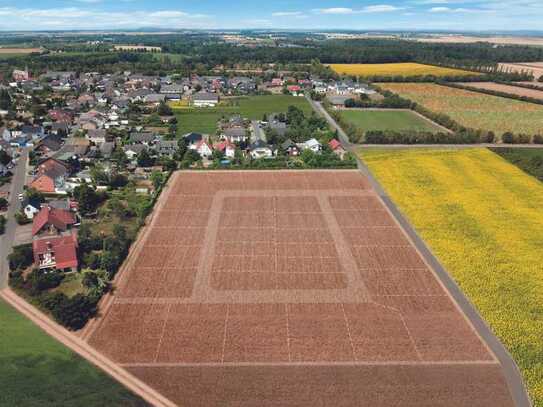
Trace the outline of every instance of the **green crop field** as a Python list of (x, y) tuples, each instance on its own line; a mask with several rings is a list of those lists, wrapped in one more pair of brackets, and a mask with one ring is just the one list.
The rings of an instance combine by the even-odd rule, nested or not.
[(433, 112), (447, 115), (465, 127), (492, 131), (499, 135), (505, 132), (524, 133), (531, 135), (543, 133), (543, 106), (511, 99), (488, 95), (476, 92), (427, 83), (386, 83), (379, 86), (405, 97), (420, 104)]
[(489, 150), (476, 148), (459, 150), (421, 149), (399, 150), (365, 150), (360, 154), (368, 166), (474, 305), (515, 359), (522, 373), (535, 406), (543, 407), (543, 266), (543, 213), (540, 206), (543, 201), (543, 184)]
[(368, 131), (376, 130), (385, 131), (395, 131), (399, 132), (403, 131), (438, 132), (443, 130), (429, 122), (421, 118), (411, 111), (389, 110), (378, 111), (374, 110), (343, 110), (339, 112), (344, 120), (358, 128)]
[(0, 299), (0, 405), (24, 407), (51, 406), (75, 407), (84, 406), (128, 406), (132, 407), (148, 405), (102, 372), (44, 333), (31, 322), (19, 314)]
[(176, 108), (174, 104), (172, 107), (178, 119), (178, 134), (181, 135), (190, 132), (197, 132), (207, 134), (215, 134), (217, 121), (223, 117), (227, 117), (238, 114), (247, 119), (258, 120), (262, 119), (265, 113), (273, 113), (286, 112), (289, 106), (295, 106), (303, 110), (305, 114), (310, 115), (312, 110), (311, 107), (305, 98), (286, 95), (266, 95), (262, 96), (257, 96), (243, 97), (232, 99), (227, 99), (220, 105), (215, 108)]

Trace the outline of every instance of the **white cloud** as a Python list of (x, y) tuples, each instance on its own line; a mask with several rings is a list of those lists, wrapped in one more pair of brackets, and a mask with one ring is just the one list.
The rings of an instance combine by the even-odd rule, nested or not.
[(429, 10), (429, 12), (434, 13), (473, 13), (484, 12), (488, 12), (488, 10), (476, 9), (460, 8), (438, 7), (434, 7)]
[(347, 8), (337, 7), (335, 8), (317, 9), (314, 11), (320, 14), (353, 14), (354, 12), (355, 11), (351, 8)]
[(320, 14), (331, 14), (344, 15), (353, 14), (376, 13), (381, 13), (397, 11), (405, 9), (402, 7), (397, 7), (392, 5), (382, 4), (380, 5), (373, 5), (367, 6), (357, 10), (350, 8), (346, 8), (340, 7), (336, 8), (314, 9), (313, 12)]
[(286, 11), (282, 12), (273, 12), (272, 15), (274, 17), (289, 17), (293, 16), (294, 17), (301, 16), (303, 13), (299, 11)]
[(144, 11), (109, 12), (105, 11), (89, 10), (75, 7), (43, 9), (27, 8), (1, 7), (0, 12), (3, 22), (1, 30), (29, 30), (58, 29), (100, 29), (123, 28), (155, 27), (168, 28), (215, 28), (214, 17), (200, 14), (192, 14), (178, 10), (160, 10), (152, 12)]

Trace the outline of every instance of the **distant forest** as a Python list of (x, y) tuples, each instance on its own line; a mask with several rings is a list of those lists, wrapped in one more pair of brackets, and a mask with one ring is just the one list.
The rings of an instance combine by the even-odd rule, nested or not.
[[(435, 44), (393, 39), (327, 40), (315, 38), (306, 39), (295, 36), (281, 41), (291, 46), (283, 47), (280, 40), (271, 41), (271, 45), (249, 47), (223, 43), (217, 36), (178, 34), (144, 35), (113, 35), (70, 37), (26, 37), (24, 43), (35, 47), (42, 46), (53, 52), (42, 56), (21, 56), (0, 62), (0, 69), (5, 71), (8, 65), (28, 66), (33, 70), (41, 71), (46, 69), (83, 71), (99, 69), (105, 71), (124, 69), (153, 72), (162, 72), (202, 69), (209, 69), (217, 65), (232, 66), (239, 64), (257, 65), (264, 63), (293, 64), (305, 64), (317, 59), (324, 63), (376, 63), (417, 62), (451, 66), (475, 67), (480, 66), (492, 66), (499, 62), (520, 62), (543, 61), (543, 48), (526, 46), (502, 45), (498, 46), (486, 43), (464, 44)], [(113, 44), (139, 44), (162, 47), (162, 56), (151, 53), (109, 52)], [(17, 43), (17, 38), (1, 38), (0, 44), (7, 46)]]

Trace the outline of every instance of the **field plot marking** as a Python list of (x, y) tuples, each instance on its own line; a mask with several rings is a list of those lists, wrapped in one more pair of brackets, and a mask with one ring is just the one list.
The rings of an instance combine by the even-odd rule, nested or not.
[[(220, 363), (209, 363), (205, 362), (193, 363), (170, 363), (166, 362), (150, 363), (118, 363), (124, 367), (198, 367), (207, 366), (211, 367), (220, 366), (299, 366), (376, 366), (387, 365), (400, 366), (404, 365), (411, 366), (419, 366), (489, 365), (499, 365), (492, 351), (487, 353), (493, 358), (491, 360), (484, 359), (482, 360), (465, 360), (453, 361), (443, 360), (434, 362), (421, 360), (420, 356), (415, 360), (386, 361), (382, 362), (378, 361), (362, 361), (352, 360), (335, 362), (335, 361), (318, 362), (306, 361), (292, 362), (289, 349), (288, 362), (224, 362), (224, 352), (226, 345), (226, 336), (224, 333), (222, 345), (223, 355)], [(374, 196), (379, 200), (382, 207), (385, 211), (392, 215), (389, 207), (383, 201), (382, 197), (373, 192), (361, 194)], [(401, 313), (393, 307), (370, 301), (371, 303), (397, 313), (401, 316)], [(451, 296), (448, 290), (444, 290), (444, 295), (452, 301), (460, 312), (467, 318)], [(402, 234), (407, 235), (408, 240), (412, 246), (413, 242), (407, 234), (403, 227), (398, 228)], [(125, 301), (125, 299), (118, 300), (114, 303), (137, 303), (140, 301)], [(146, 241), (149, 236), (149, 231), (152, 227), (148, 227), (145, 236), (142, 236), (142, 241)], [(426, 258), (419, 253), (418, 247), (413, 246), (423, 261), (427, 264)], [(162, 204), (166, 201), (165, 196), (170, 194), (173, 189), (171, 187), (167, 194), (161, 198)], [(264, 191), (269, 195), (277, 194), (278, 190)], [(344, 190), (346, 196), (353, 196), (352, 190)], [(228, 316), (227, 314), (224, 330), (226, 334), (228, 327)], [(254, 196), (254, 191), (244, 191), (250, 196)], [(391, 216), (395, 223), (401, 226), (395, 216)], [(484, 345), (488, 349), (487, 345), (475, 331), (479, 339)], [(344, 307), (340, 300), (336, 300), (336, 304)], [(473, 325), (467, 324), (473, 331), (474, 329)], [(170, 304), (168, 308), (171, 308), (171, 303), (167, 302), (163, 303)], [(333, 191), (336, 195), (340, 191)], [(362, 298), (357, 301), (363, 303)], [(343, 307), (343, 315), (345, 318), (345, 312)], [(287, 317), (287, 330), (289, 319)], [(428, 267), (434, 272), (433, 267)], [(298, 191), (294, 195), (299, 196)], [(157, 351), (157, 354), (160, 350), (160, 345)], [(226, 307), (228, 314), (228, 303)], [(158, 301), (155, 303), (160, 303), (163, 301)], [(135, 253), (131, 254), (135, 257)], [(438, 279), (439, 283), (443, 283)], [(309, 192), (313, 194), (316, 192)], [(155, 218), (152, 223), (157, 219)]]

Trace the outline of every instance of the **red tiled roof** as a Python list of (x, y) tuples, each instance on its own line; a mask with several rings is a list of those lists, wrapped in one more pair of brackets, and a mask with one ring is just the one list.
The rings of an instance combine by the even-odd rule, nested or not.
[(341, 147), (341, 143), (337, 140), (336, 139), (332, 139), (328, 144), (329, 144), (329, 146), (332, 150), (336, 150), (337, 148)]
[(56, 228), (62, 231), (66, 230), (68, 226), (76, 223), (75, 217), (73, 213), (67, 210), (54, 208), (50, 208), (49, 206), (44, 206), (37, 215), (33, 219), (32, 235), (35, 235), (41, 231), (47, 224), (51, 224)]
[(57, 269), (73, 268), (78, 266), (77, 253), (77, 240), (76, 235), (72, 234), (68, 236), (60, 236), (56, 237), (39, 239), (33, 241), (33, 249), (34, 259), (37, 264), (39, 261), (39, 254), (43, 255), (49, 251), (53, 251)]

